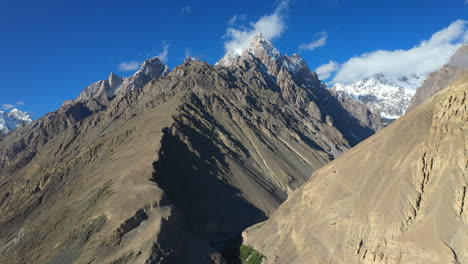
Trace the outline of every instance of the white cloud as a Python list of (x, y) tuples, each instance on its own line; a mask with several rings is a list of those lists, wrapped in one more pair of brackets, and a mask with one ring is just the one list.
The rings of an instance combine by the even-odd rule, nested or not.
[(184, 6), (183, 5), (180, 9), (182, 14), (190, 14), (192, 10), (192, 7), (188, 5)]
[[(225, 36), (229, 39), (224, 43), (226, 51), (233, 51), (240, 55), (249, 45), (255, 36), (261, 33), (266, 38), (271, 40), (280, 36), (286, 29), (284, 12), (287, 8), (289, 4), (289, 0), (283, 0), (278, 3), (275, 11), (272, 14), (263, 16), (259, 20), (254, 22), (250, 22), (248, 28), (240, 28), (229, 27)], [(233, 23), (238, 19), (228, 21)]]
[(325, 45), (327, 41), (328, 37), (328, 36), (327, 32), (320, 32), (316, 34), (316, 39), (310, 43), (305, 44), (301, 44), (299, 47), (299, 49), (304, 50), (313, 50), (317, 48)]
[(20, 101), (16, 102), (16, 105), (19, 106), (24, 106), (25, 104), (25, 102), (23, 101)]
[(191, 52), (192, 54), (191, 49), (192, 48), (185, 48), (185, 58), (187, 58), (192, 57)]
[(330, 78), (331, 74), (339, 69), (339, 65), (337, 62), (333, 61), (329, 61), (329, 63), (319, 66), (315, 71), (317, 74), (320, 80), (325, 80), (329, 78)]
[(235, 15), (230, 19), (228, 21), (228, 25), (232, 26), (233, 25), (237, 22), (243, 20), (247, 19), (246, 18), (246, 15)]
[(462, 44), (467, 42), (468, 38), (467, 21), (457, 20), (445, 28), (433, 34), (429, 40), (425, 40), (412, 48), (407, 50), (400, 49), (391, 51), (385, 50), (379, 50), (361, 55), (350, 59), (341, 65), (331, 83), (341, 82), (339, 83), (350, 83), (377, 73), (382, 73), (390, 77), (397, 77), (413, 73), (421, 75), (425, 75), (435, 71), (448, 61), (453, 54)]
[(169, 43), (168, 45), (167, 43), (163, 45), (163, 51), (157, 55), (160, 60), (166, 62), (168, 59), (168, 55)]
[(1, 107), (3, 110), (8, 110), (14, 107), (14, 105), (10, 104), (2, 104)]
[[(142, 66), (142, 62), (134, 60), (133, 61), (129, 61), (123, 62), (119, 64), (119, 70), (122, 71), (133, 71), (137, 70)], [(156, 56), (162, 61), (166, 62), (168, 59), (168, 50), (170, 45), (166, 43), (166, 44), (163, 45), (163, 51)], [(151, 54), (147, 54), (147, 56), (151, 56)], [(154, 52), (153, 55), (154, 57)]]
[(122, 71), (132, 71), (136, 70), (140, 68), (142, 63), (137, 61), (130, 61), (126, 62), (123, 62), (119, 64), (119, 70)]

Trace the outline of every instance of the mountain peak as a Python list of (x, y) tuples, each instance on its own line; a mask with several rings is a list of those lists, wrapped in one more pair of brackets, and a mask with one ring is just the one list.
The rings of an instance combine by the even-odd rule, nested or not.
[(121, 77), (117, 75), (113, 72), (111, 72), (108, 78), (108, 80), (110, 80), (115, 79)]
[(135, 75), (139, 73), (149, 74), (151, 75), (155, 74), (159, 75), (160, 73), (163, 77), (169, 73), (169, 69), (167, 65), (157, 56), (154, 57), (146, 60), (145, 60), (142, 65), (140, 69)]
[(264, 52), (270, 57), (274, 59), (281, 57), (280, 53), (268, 39), (263, 37), (263, 36), (260, 32), (259, 34), (255, 36), (248, 48), (248, 51), (256, 55), (260, 52)]
[(141, 87), (150, 81), (167, 75), (170, 71), (168, 66), (157, 56), (152, 58), (151, 58), (144, 61), (140, 69), (133, 75), (127, 78), (121, 77), (116, 74), (111, 72), (107, 80), (98, 81), (90, 85), (84, 89), (77, 99), (79, 101), (86, 101), (93, 98), (99, 98), (104, 95), (108, 98), (110, 98), (116, 95), (121, 91), (126, 91)]
[(0, 111), (0, 134), (6, 134), (24, 125), (32, 122), (32, 119), (30, 115), (26, 112), (24, 112), (16, 108), (13, 108), (9, 113), (3, 112), (5, 111)]
[(236, 64), (240, 57), (244, 55), (247, 51), (247, 54), (251, 54), (260, 59), (266, 55), (273, 59), (277, 59), (281, 57), (281, 54), (268, 39), (264, 37), (262, 33), (257, 33), (252, 40), (249, 45), (245, 50), (228, 50), (225, 55), (221, 60), (216, 63), (216, 65), (220, 65), (228, 67), (232, 65)]

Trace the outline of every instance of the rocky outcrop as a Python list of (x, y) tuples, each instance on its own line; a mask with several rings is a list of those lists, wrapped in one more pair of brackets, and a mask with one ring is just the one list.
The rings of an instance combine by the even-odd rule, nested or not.
[(468, 261), (468, 248), (465, 192), (468, 179), (467, 146), (468, 126), (468, 106), (467, 101), (468, 75), (465, 76), (389, 126), (313, 174), (311, 180), (290, 195), (269, 220), (249, 228), (243, 234), (244, 242), (266, 256), (265, 264), (273, 263), (464, 263)]
[(424, 102), (439, 91), (445, 88), (456, 79), (460, 78), (468, 72), (468, 45), (464, 45), (459, 48), (451, 58), (449, 62), (436, 72), (431, 73), (421, 86), (416, 91), (415, 95), (411, 99), (408, 110), (413, 109)]

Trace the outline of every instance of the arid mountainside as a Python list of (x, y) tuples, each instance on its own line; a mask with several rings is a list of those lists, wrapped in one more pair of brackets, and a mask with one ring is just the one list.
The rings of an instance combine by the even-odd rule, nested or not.
[(389, 126), (313, 174), (311, 179), (291, 195), (266, 222), (260, 223), (243, 232), (244, 243), (253, 247), (267, 257), (265, 264), (272, 263), (388, 263), (425, 263), (468, 263), (468, 202), (466, 193), (468, 184), (468, 74), (460, 79), (393, 123)]
[[(139, 85), (116, 88), (126, 81), (116, 75), (89, 88), (77, 100), (69, 101), (58, 110), (8, 135), (0, 141), (0, 263), (225, 263), (220, 253), (227, 242), (239, 235), (246, 227), (266, 219), (291, 192), (309, 179), (312, 172), (323, 166), (382, 127), (380, 119), (359, 103), (338, 98), (329, 92), (298, 56), (294, 71), (283, 62), (289, 57), (279, 55), (274, 59), (261, 52), (263, 46), (256, 46), (256, 56), (248, 50), (230, 67), (219, 65), (215, 66), (196, 60), (188, 60), (168, 74), (161, 64), (144, 72), (154, 77), (150, 80), (135, 75), (126, 79)], [(271, 44), (258, 37), (255, 43)]]
[(424, 102), (433, 95), (439, 91), (447, 87), (451, 83), (457, 79), (468, 73), (468, 45), (462, 45), (451, 58), (449, 62), (436, 72), (431, 73), (427, 79), (423, 82), (422, 86), (417, 89), (415, 94), (412, 98), (408, 110), (413, 109)]

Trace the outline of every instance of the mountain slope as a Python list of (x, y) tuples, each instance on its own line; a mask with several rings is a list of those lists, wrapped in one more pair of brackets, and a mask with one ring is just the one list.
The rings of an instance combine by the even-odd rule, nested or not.
[(379, 133), (365, 141), (315, 173), (309, 181), (289, 196), (268, 221), (252, 227), (244, 232), (244, 241), (268, 257), (265, 263), (462, 263), (468, 262), (468, 236), (466, 191), (468, 180), (468, 107), (467, 103), (468, 75), (432, 97), (425, 103), (396, 121)]
[(3, 112), (5, 111), (0, 111), (0, 134), (6, 134), (13, 131), (22, 126), (26, 124), (32, 123), (32, 119), (30, 115), (15, 108), (13, 108), (9, 113)]
[(424, 82), (416, 91), (416, 92), (412, 98), (408, 108), (409, 110), (413, 109), (435, 94), (439, 91), (447, 87), (450, 83), (468, 73), (468, 45), (464, 45), (459, 48), (451, 58), (447, 64), (437, 71), (430, 74), (428, 78)]
[(30, 262), (51, 263), (223, 263), (222, 248), (248, 226), (266, 219), (290, 193), (308, 179), (311, 173), (373, 133), (381, 124), (363, 105), (349, 101), (341, 101), (325, 89), (304, 64), (298, 72), (283, 65), (269, 64), (276, 73), (265, 71), (266, 66), (258, 56), (247, 55), (230, 67), (214, 66), (195, 60), (189, 60), (166, 75), (154, 77), (144, 85), (122, 90), (109, 98), (104, 92), (99, 96), (69, 102), (58, 110), (9, 135), (0, 142), (0, 262), (26, 263)]

